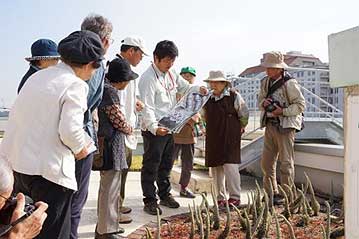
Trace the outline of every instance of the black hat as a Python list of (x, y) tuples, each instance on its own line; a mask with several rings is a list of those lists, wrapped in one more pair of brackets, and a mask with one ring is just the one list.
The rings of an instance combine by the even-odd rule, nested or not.
[(133, 80), (137, 78), (139, 74), (137, 74), (131, 70), (131, 67), (127, 60), (118, 58), (113, 59), (109, 64), (108, 73), (106, 74), (106, 78), (111, 82), (116, 83)]
[(96, 33), (85, 30), (80, 31), (76, 31), (72, 33), (64, 39), (60, 41), (58, 48), (58, 52), (59, 52), (62, 58), (71, 62), (75, 63), (86, 64), (93, 61), (97, 61), (102, 60), (105, 52), (102, 42), (100, 38)]

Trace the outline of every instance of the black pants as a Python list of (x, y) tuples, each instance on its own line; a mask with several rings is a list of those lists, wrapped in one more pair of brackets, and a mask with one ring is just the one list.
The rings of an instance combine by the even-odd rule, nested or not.
[(130, 148), (126, 147), (126, 160), (128, 167), (127, 169), (123, 169), (121, 172), (121, 181), (120, 198), (120, 208), (121, 206), (122, 208), (125, 197), (125, 190), (127, 178), (128, 172), (131, 166), (132, 162), (132, 151)]
[(40, 233), (36, 238), (39, 239), (70, 239), (71, 221), (71, 204), (72, 196), (74, 191), (54, 183), (40, 176), (33, 176), (15, 172), (14, 171), (15, 183), (14, 189), (16, 193), (21, 192), (31, 197), (35, 202), (42, 201), (48, 204), (49, 206), (47, 210), (47, 217)]
[(194, 144), (175, 144), (174, 148), (173, 159), (175, 160), (179, 157), (179, 152), (181, 152), (181, 174), (179, 184), (183, 187), (187, 187), (190, 181), (191, 176), (191, 172), (193, 169), (194, 149)]
[(144, 146), (143, 163), (141, 171), (141, 183), (144, 199), (143, 198), (144, 203), (153, 201), (157, 201), (156, 192), (156, 188), (154, 184), (156, 182), (158, 190), (158, 196), (162, 199), (169, 195), (171, 190), (170, 177), (170, 173), (172, 169), (173, 165), (173, 155), (174, 141), (172, 135), (160, 136), (156, 136), (148, 131), (142, 131)]
[(91, 171), (93, 159), (93, 154), (89, 154), (85, 159), (80, 160), (76, 160), (75, 171), (76, 179), (78, 187), (78, 190), (74, 193), (71, 205), (71, 234), (70, 239), (78, 239), (78, 227), (80, 222), (82, 210), (86, 202), (88, 195), (89, 182), (90, 178)]

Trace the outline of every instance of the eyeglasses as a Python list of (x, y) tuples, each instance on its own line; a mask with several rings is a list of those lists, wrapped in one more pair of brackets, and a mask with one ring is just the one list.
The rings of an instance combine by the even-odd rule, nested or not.
[(112, 45), (113, 44), (115, 40), (112, 38), (108, 38), (109, 44)]

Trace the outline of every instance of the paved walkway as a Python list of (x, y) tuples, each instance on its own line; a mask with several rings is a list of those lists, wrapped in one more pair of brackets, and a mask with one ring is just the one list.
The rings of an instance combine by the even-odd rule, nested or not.
[[(123, 228), (125, 229), (124, 237), (139, 227), (151, 221), (156, 221), (156, 217), (147, 214), (143, 212), (142, 193), (140, 182), (140, 172), (130, 172), (128, 176), (126, 191), (127, 189), (125, 205), (130, 207), (134, 210), (129, 215), (133, 218), (133, 222), (130, 224), (123, 224)], [(98, 172), (92, 172), (90, 183), (89, 196), (83, 211), (79, 231), (79, 238), (94, 239), (94, 233), (97, 217), (96, 208), (97, 210), (97, 198), (99, 181), (100, 177)], [(188, 212), (188, 204), (192, 204), (192, 199), (188, 199), (179, 197), (178, 189), (174, 188), (172, 193), (182, 206), (178, 209), (170, 209), (162, 207), (163, 211), (162, 217)], [(246, 193), (250, 190), (255, 188), (255, 182), (254, 178), (246, 176), (242, 176), (242, 199), (243, 203), (246, 203), (247, 199)], [(201, 197), (197, 196), (195, 200), (198, 205), (201, 201)]]

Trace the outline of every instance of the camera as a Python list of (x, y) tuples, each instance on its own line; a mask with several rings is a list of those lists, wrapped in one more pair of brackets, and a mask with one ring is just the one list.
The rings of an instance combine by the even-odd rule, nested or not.
[(276, 105), (280, 107), (280, 102), (271, 98), (268, 98), (268, 99), (270, 102), (270, 104), (265, 107), (265, 111), (270, 113), (274, 111), (276, 108), (275, 104)]
[[(16, 196), (9, 196), (11, 197), (7, 199), (4, 206), (0, 209), (0, 224), (4, 225), (8, 225), (12, 222), (11, 221), (12, 216), (17, 204), (17, 201)], [(29, 215), (33, 213), (36, 209), (36, 205), (35, 207), (34, 202), (30, 197), (26, 196), (25, 197), (25, 203), (24, 212)]]

